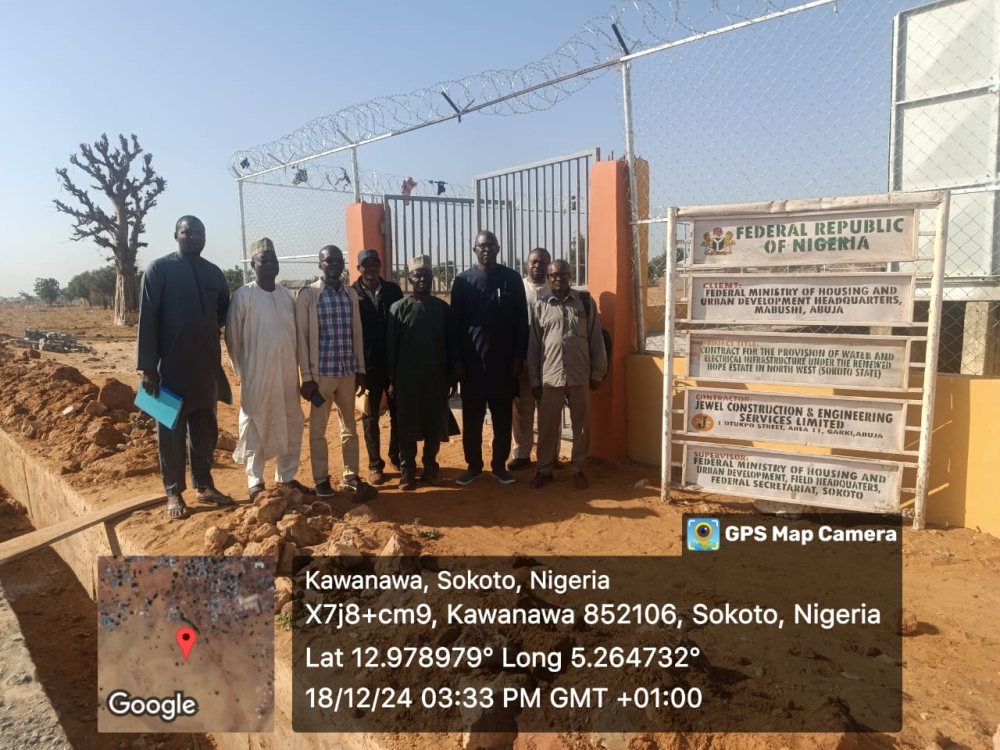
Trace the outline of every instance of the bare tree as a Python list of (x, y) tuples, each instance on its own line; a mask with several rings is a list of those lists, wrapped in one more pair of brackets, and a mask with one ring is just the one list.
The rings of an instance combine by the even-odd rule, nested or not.
[[(70, 155), (70, 164), (80, 169), (94, 181), (90, 187), (104, 193), (114, 208), (109, 213), (94, 203), (87, 191), (75, 185), (66, 168), (56, 169), (64, 190), (74, 197), (82, 208), (72, 207), (57, 199), (53, 202), (57, 210), (71, 216), (75, 222), (71, 239), (75, 241), (91, 239), (100, 247), (111, 252), (116, 271), (114, 310), (114, 325), (132, 325), (137, 323), (139, 306), (139, 285), (136, 265), (137, 251), (149, 243), (139, 241), (145, 229), (145, 216), (156, 204), (156, 198), (166, 189), (166, 181), (154, 173), (151, 163), (153, 154), (143, 151), (134, 133), (130, 143), (123, 134), (119, 136), (120, 148), (111, 149), (107, 134), (102, 134), (101, 139), (92, 145), (80, 144), (80, 155)], [(142, 176), (130, 176), (134, 161), (141, 156)]]

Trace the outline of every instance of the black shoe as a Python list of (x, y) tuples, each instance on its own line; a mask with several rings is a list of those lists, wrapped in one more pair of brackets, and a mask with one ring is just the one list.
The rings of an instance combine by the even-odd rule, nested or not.
[(470, 484), (477, 479), (482, 476), (482, 470), (475, 471), (470, 469), (461, 474), (455, 479), (455, 483), (460, 486), (465, 486)]
[(362, 503), (374, 499), (378, 494), (378, 490), (374, 487), (358, 477), (355, 477), (345, 482), (345, 487), (354, 490), (354, 495), (351, 502)]
[(321, 498), (328, 499), (336, 496), (336, 491), (332, 488), (329, 477), (320, 482), (317, 482), (315, 489), (316, 495)]
[(508, 485), (516, 483), (516, 478), (504, 469), (501, 469), (492, 471), (492, 476), (498, 480), (501, 484)]
[(416, 479), (412, 473), (404, 472), (399, 481), (398, 489), (402, 491), (411, 491), (416, 489), (417, 487)]
[(553, 476), (549, 474), (536, 473), (536, 474), (528, 485), (534, 489), (540, 489), (544, 487), (548, 484), (553, 481)]
[(507, 463), (507, 471), (516, 471), (529, 468), (535, 465), (535, 462), (528, 458), (516, 458)]
[(565, 468), (565, 464), (561, 461), (557, 459), (553, 464), (553, 468), (556, 470), (561, 470)]

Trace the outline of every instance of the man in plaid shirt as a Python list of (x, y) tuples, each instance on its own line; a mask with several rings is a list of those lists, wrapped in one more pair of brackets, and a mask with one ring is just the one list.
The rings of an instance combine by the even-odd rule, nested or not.
[(339, 247), (331, 245), (322, 248), (319, 254), (319, 265), (324, 277), (300, 291), (296, 299), (297, 351), (302, 380), (301, 395), (312, 403), (309, 428), (311, 463), (318, 497), (329, 498), (335, 495), (330, 480), (326, 431), (332, 402), (337, 406), (344, 466), (344, 489), (354, 490), (354, 501), (363, 502), (376, 497), (377, 490), (359, 478), (359, 448), (355, 412), (355, 397), (364, 392), (366, 385), (363, 340), (358, 297), (355, 290), (343, 284), (344, 258)]

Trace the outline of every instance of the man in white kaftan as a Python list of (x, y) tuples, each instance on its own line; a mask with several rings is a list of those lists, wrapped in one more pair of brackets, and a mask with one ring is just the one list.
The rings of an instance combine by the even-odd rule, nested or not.
[(274, 282), (278, 272), (278, 263), (272, 240), (265, 238), (252, 244), (252, 265), (257, 281), (241, 287), (233, 294), (226, 327), (225, 339), (234, 370), (241, 383), (241, 408), (239, 416), (239, 440), (232, 458), (238, 463), (245, 463), (251, 500), (265, 489), (263, 474), (266, 461), (276, 457), (275, 481), (279, 487), (289, 487), (308, 492), (295, 478), (299, 467), (304, 421), (300, 400), (296, 350), (295, 302), (291, 291)]

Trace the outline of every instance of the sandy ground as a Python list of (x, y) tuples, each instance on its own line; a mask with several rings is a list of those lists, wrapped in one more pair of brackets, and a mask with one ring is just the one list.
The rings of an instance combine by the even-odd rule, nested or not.
[[(632, 750), (684, 747), (753, 749), (814, 747), (992, 748), (1000, 711), (1000, 540), (974, 530), (934, 527), (924, 532), (904, 531), (904, 612), (917, 623), (904, 640), (904, 729), (900, 734), (851, 737), (832, 735), (696, 735), (683, 738), (646, 734), (631, 739)], [(671, 505), (659, 502), (658, 468), (620, 461), (617, 465), (594, 463), (587, 468), (592, 488), (583, 492), (572, 489), (566, 474), (540, 492), (527, 488), (530, 472), (520, 476), (518, 484), (507, 488), (486, 477), (467, 488), (422, 488), (410, 494), (394, 490), (395, 476), (370, 507), (378, 520), (369, 533), (372, 550), (393, 530), (437, 529), (437, 534), (419, 535), (421, 552), (434, 555), (671, 555), (679, 554), (681, 513), (754, 512), (749, 502), (677, 492)], [(83, 309), (34, 307), (6, 307), (0, 315), (0, 334), (22, 335), (24, 328), (35, 327), (75, 334), (100, 354), (43, 354), (34, 367), (52, 359), (72, 365), (99, 386), (111, 376), (134, 386), (137, 379), (133, 367), (134, 329), (113, 329), (110, 312)], [(51, 412), (81, 395), (67, 390), (49, 408), (8, 416), (2, 428), (16, 435), (24, 419), (56, 424), (31, 438), (20, 438), (84, 493), (100, 504), (162, 489), (155, 469), (130, 476), (124, 470), (104, 471), (86, 466), (67, 471), (63, 436), (46, 440), (46, 431), (58, 432), (58, 413)], [(144, 544), (149, 554), (203, 554), (205, 531), (212, 525), (235, 526), (231, 512), (198, 509), (186, 522), (169, 522), (160, 509), (135, 514), (124, 525)], [(148, 428), (133, 421), (130, 441), (118, 455), (106, 455), (93, 465), (114, 467), (127, 456), (129, 465), (156, 459)], [(243, 469), (218, 450), (215, 477), (219, 488), (246, 503), (246, 484)], [(540, 735), (520, 738), (518, 747), (555, 750), (593, 746), (583, 737)], [(443, 446), (440, 459), (445, 477), (455, 477), (463, 468), (459, 442)], [(221, 404), (218, 416), (223, 429), (235, 434), (238, 408)], [(353, 507), (340, 495), (329, 504), (335, 519)], [(277, 650), (288, 653), (290, 636), (278, 628)], [(0, 422), (9, 406), (10, 391), (5, 391), (0, 404)], [(310, 483), (305, 445), (301, 478)], [(414, 740), (399, 736), (399, 747), (409, 747)], [(335, 473), (338, 450), (330, 449)], [(362, 465), (367, 462), (362, 440)]]
[[(97, 608), (71, 570), (51, 548), (45, 548), (0, 567), (0, 579), (11, 608), (16, 616), (36, 674), (58, 716), (61, 726), (74, 750), (213, 750), (215, 744), (205, 735), (97, 733), (98, 709)], [(31, 746), (18, 742), (21, 737), (39, 739), (44, 713), (36, 706), (14, 702), (12, 692), (4, 692), (2, 697), (11, 701), (0, 714), (12, 723), (6, 727), (0, 721), (0, 747), (4, 750)], [(22, 507), (10, 501), (0, 487), (0, 542), (31, 531), (31, 526)], [(13, 672), (15, 677), (31, 670), (7, 662), (8, 652), (4, 650), (2, 674)], [(20, 718), (33, 730), (23, 735), (7, 734), (8, 729), (15, 733)], [(37, 747), (61, 747), (40, 742)]]

